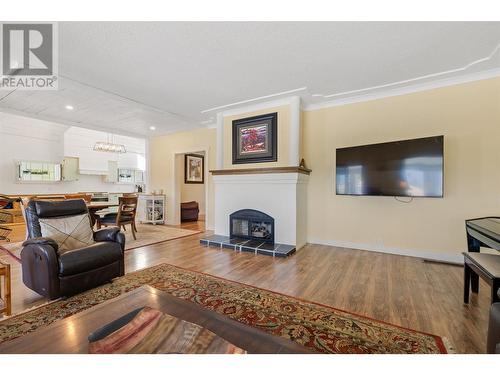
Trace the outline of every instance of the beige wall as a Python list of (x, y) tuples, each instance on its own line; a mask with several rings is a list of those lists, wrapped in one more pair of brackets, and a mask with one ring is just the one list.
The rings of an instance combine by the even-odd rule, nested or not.
[[(271, 108), (267, 108), (263, 110), (231, 116), (224, 117), (224, 132), (223, 137), (224, 143), (223, 161), (224, 169), (233, 168), (244, 168), (288, 166), (289, 162), (290, 123), (290, 107), (287, 105)], [(278, 120), (277, 124), (278, 134), (278, 158), (277, 162), (254, 163), (232, 165), (232, 121), (239, 119), (265, 114), (278, 112)]]
[(213, 208), (214, 200), (212, 178), (208, 170), (215, 169), (216, 147), (216, 129), (200, 129), (194, 131), (178, 133), (164, 136), (155, 137), (150, 140), (149, 148), (150, 166), (150, 189), (153, 190), (163, 189), (167, 197), (167, 223), (172, 224), (178, 223), (179, 218), (181, 195), (181, 187), (183, 183), (183, 163), (184, 153), (189, 153), (203, 151), (206, 153), (205, 160), (205, 185), (208, 190), (208, 198), (206, 210), (207, 214), (207, 228), (213, 228), (214, 222)]
[[(205, 215), (205, 184), (186, 184), (184, 177), (184, 167), (185, 169), (184, 160), (184, 154), (181, 162), (181, 166), (183, 173), (182, 177), (181, 190), (181, 202), (185, 202), (196, 201), (199, 205), (200, 215)], [(196, 153), (199, 154), (204, 156), (204, 153)]]
[[(338, 245), (348, 247), (411, 253), (418, 255), (440, 254), (458, 259), (460, 252), (466, 249), (464, 222), (466, 218), (500, 214), (500, 78), (496, 78), (416, 93), (301, 113), (302, 129), (301, 151), (308, 167), (312, 169), (308, 187), (308, 203), (307, 226), (308, 242)], [(391, 197), (364, 197), (336, 196), (335, 191), (335, 148), (436, 135), (445, 135), (445, 198), (417, 198), (407, 204), (399, 202)], [(224, 122), (224, 168), (288, 165), (289, 106), (284, 106), (237, 116), (225, 117)], [(151, 189), (164, 189), (167, 194), (167, 216), (170, 222), (176, 219), (168, 203), (176, 198), (172, 195), (173, 187), (174, 154), (205, 150), (209, 150), (205, 163), (206, 170), (215, 169), (216, 148), (216, 129), (204, 129), (153, 138), (150, 145), (151, 167)], [(278, 111), (279, 162), (232, 166), (231, 161), (231, 120)], [(207, 224), (213, 228), (213, 187), (210, 175), (207, 180), (209, 198)]]
[[(307, 166), (312, 169), (308, 189), (308, 241), (371, 249), (399, 249), (431, 253), (436, 252), (456, 255), (466, 249), (464, 222), (466, 218), (500, 214), (500, 78), (496, 78), (422, 92), (336, 107), (332, 107), (303, 113), (303, 151)], [(335, 191), (335, 148), (427, 136), (445, 135), (445, 190), (443, 199), (429, 198), (417, 198), (407, 204), (398, 202), (392, 197), (366, 197), (336, 196)]]

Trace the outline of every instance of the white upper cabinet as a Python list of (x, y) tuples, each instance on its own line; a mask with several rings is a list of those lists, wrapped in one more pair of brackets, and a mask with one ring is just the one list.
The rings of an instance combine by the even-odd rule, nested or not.
[(78, 181), (79, 159), (75, 157), (65, 157), (62, 162), (62, 175), (61, 180), (64, 181)]
[(115, 183), (118, 182), (118, 163), (115, 161), (108, 161), (108, 172), (106, 176), (105, 177), (105, 182), (111, 182)]
[(17, 177), (19, 181), (24, 182), (52, 182), (61, 181), (61, 164), (48, 162), (34, 161), (20, 161), (16, 164), (17, 172), (18, 176)]
[[(110, 161), (114, 168), (115, 162), (119, 168), (123, 168), (144, 169), (140, 165), (145, 157), (146, 141), (143, 139), (109, 134), (104, 132), (75, 127), (71, 127), (64, 133), (64, 155), (66, 156), (79, 158), (79, 174), (105, 175), (109, 175), (109, 171)], [(107, 142), (124, 145), (127, 152), (122, 154), (111, 152), (94, 151), (94, 146), (96, 142)]]

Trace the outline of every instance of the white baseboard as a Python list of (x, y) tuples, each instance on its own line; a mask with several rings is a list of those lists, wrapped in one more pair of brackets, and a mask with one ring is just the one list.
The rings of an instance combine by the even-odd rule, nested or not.
[(425, 251), (410, 249), (392, 248), (383, 246), (379, 246), (371, 244), (353, 243), (353, 242), (333, 240), (328, 240), (308, 239), (308, 243), (353, 249), (370, 251), (390, 254), (414, 257), (429, 260), (457, 264), (464, 264), (463, 255), (429, 251)]

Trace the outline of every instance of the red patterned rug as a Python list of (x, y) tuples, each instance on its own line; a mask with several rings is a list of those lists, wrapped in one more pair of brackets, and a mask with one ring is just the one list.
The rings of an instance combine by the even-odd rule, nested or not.
[(246, 324), (263, 330), (271, 334), (292, 340), (319, 353), (448, 353), (447, 345), (441, 337), (400, 327), (316, 303), (305, 301), (289, 296), (166, 264), (140, 270), (116, 279), (111, 284), (107, 284), (64, 300), (59, 300), (9, 318), (0, 322), (0, 343), (16, 338), (32, 331), (43, 325), (47, 325), (115, 297), (143, 285), (147, 284), (182, 299), (187, 300)]

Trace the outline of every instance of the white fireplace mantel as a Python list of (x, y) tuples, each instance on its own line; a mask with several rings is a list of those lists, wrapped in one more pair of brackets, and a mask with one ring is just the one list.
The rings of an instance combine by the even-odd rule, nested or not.
[(252, 209), (261, 211), (273, 217), (275, 222), (275, 242), (292, 245), (298, 249), (306, 244), (306, 220), (307, 186), (309, 170), (297, 167), (287, 167), (273, 169), (273, 168), (245, 170), (226, 170), (212, 171), (215, 191), (215, 234), (229, 236), (229, 214), (242, 209)]

